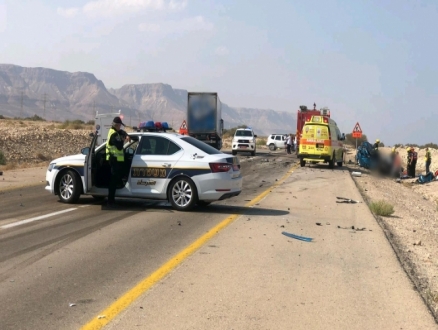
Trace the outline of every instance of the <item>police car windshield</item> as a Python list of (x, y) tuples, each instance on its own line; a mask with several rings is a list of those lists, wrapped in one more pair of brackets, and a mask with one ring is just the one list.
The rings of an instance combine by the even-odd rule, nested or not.
[(248, 137), (252, 136), (252, 132), (248, 130), (249, 131), (245, 130), (237, 130), (235, 134), (237, 136), (244, 136)]
[(207, 144), (192, 137), (184, 137), (180, 139), (194, 146), (207, 154), (211, 155), (214, 154), (219, 154), (223, 153)]

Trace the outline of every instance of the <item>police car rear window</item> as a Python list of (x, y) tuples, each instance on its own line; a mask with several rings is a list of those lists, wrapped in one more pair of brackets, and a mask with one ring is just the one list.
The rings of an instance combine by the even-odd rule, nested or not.
[(203, 142), (191, 137), (184, 137), (180, 139), (192, 145), (201, 150), (207, 154), (211, 155), (214, 154), (219, 154), (223, 153)]

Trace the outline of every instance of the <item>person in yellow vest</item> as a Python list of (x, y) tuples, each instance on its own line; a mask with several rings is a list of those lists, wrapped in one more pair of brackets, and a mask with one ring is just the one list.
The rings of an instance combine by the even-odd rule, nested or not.
[(123, 148), (125, 140), (129, 140), (127, 133), (121, 129), (121, 125), (125, 126), (122, 121), (120, 117), (115, 117), (113, 121), (111, 129), (109, 130), (106, 145), (106, 159), (109, 163), (111, 167), (111, 177), (109, 185), (107, 207), (112, 208), (116, 208), (115, 199), (115, 194), (118, 184), (121, 180), (122, 173), (123, 169), (124, 159), (124, 152)]
[(426, 173), (427, 175), (430, 171), (431, 159), (431, 154), (429, 148), (428, 147), (426, 148), (425, 161)]

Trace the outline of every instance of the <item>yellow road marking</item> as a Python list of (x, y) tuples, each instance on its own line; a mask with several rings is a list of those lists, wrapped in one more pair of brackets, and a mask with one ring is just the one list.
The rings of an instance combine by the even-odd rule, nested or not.
[[(230, 224), (240, 216), (240, 214), (233, 214), (211, 229), (177, 254), (151, 274), (136, 285), (108, 307), (97, 315), (88, 323), (81, 328), (81, 330), (96, 330), (101, 329), (119, 314), (128, 307), (139, 297), (167, 275), (187, 258), (191, 255), (219, 232)], [(245, 205), (247, 207), (253, 206), (259, 202), (269, 194), (271, 190), (283, 183), (298, 166), (298, 162), (278, 181), (273, 185)]]

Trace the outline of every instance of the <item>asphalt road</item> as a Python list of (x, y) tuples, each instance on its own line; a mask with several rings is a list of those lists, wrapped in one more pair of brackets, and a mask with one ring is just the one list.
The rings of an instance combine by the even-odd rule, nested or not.
[[(242, 173), (244, 177), (243, 193), (237, 197), (186, 213), (173, 211), (167, 203), (133, 200), (123, 200), (121, 209), (116, 211), (105, 211), (91, 198), (85, 197), (76, 205), (61, 204), (56, 197), (47, 193), (42, 186), (23, 188), (0, 193), (1, 212), (0, 217), (0, 329), (77, 329), (142, 279), (194, 240), (231, 214), (238, 214), (263, 216), (286, 215), (287, 211), (268, 208), (254, 208), (244, 207), (245, 203), (261, 193), (285, 173), (296, 160), (293, 156), (286, 156), (284, 152), (273, 153), (261, 152), (254, 158), (242, 154)], [(17, 222), (30, 219), (34, 221), (14, 226)], [(55, 215), (45, 218), (37, 218), (51, 213)]]

